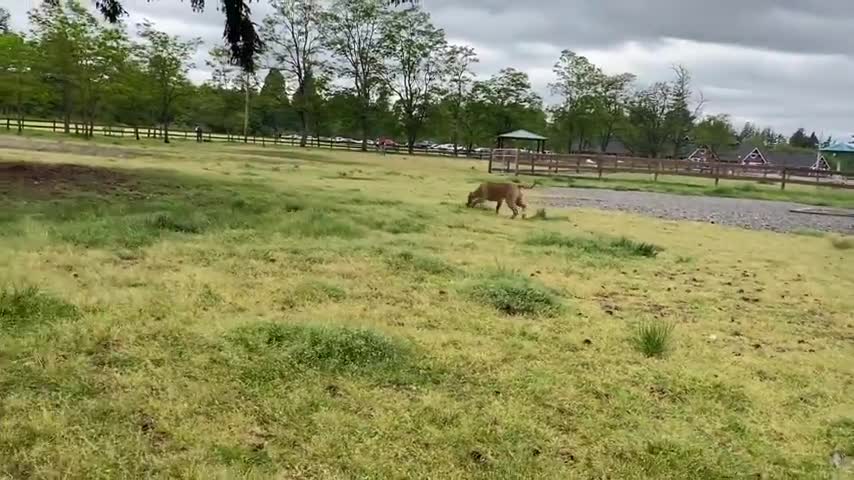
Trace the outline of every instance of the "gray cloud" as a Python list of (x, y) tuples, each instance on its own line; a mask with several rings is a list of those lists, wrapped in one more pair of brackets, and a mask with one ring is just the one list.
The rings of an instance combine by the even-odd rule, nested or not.
[[(515, 0), (420, 0), (437, 25), (445, 29), (451, 42), (475, 46), (481, 59), (476, 73), (483, 78), (508, 65), (529, 73), (535, 88), (548, 99), (547, 85), (552, 79), (551, 68), (563, 48), (569, 48), (587, 56), (609, 73), (629, 71), (638, 75), (639, 86), (669, 78), (672, 64), (685, 64), (693, 74), (695, 86), (707, 99), (705, 113), (730, 113), (737, 124), (748, 120), (773, 127), (787, 134), (800, 127), (840, 136), (854, 134), (854, 35), (849, 34), (854, 21), (854, 3), (850, 0), (652, 0), (640, 1), (610, 0), (545, 0), (522, 2)], [(147, 17), (169, 33), (202, 37), (206, 44), (196, 57), (197, 68), (192, 75), (197, 82), (205, 77), (204, 52), (221, 41), (222, 17), (213, 7), (201, 14), (193, 13), (186, 2), (171, 0), (126, 0), (130, 25)], [(13, 12), (13, 25), (20, 29), (26, 26), (26, 11), (39, 0), (0, 0), (0, 5)], [(257, 22), (272, 9), (265, 0), (252, 3)]]

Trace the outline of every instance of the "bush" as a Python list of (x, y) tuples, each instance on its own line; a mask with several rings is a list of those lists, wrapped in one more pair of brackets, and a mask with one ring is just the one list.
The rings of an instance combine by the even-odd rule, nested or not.
[(538, 246), (552, 246), (583, 251), (583, 252), (596, 255), (607, 255), (623, 257), (636, 256), (651, 258), (656, 256), (662, 249), (655, 245), (643, 242), (637, 242), (624, 237), (618, 238), (596, 237), (567, 237), (555, 232), (542, 232), (531, 237), (525, 242), (529, 245)]
[(639, 324), (635, 329), (632, 340), (636, 349), (648, 357), (660, 357), (664, 355), (669, 348), (671, 336), (674, 328), (672, 324), (658, 321)]
[(76, 319), (79, 315), (79, 310), (75, 306), (42, 292), (37, 287), (30, 287), (23, 289), (6, 289), (0, 290), (0, 331), (9, 332), (31, 328), (37, 325), (67, 319)]
[(562, 312), (563, 306), (558, 297), (553, 291), (538, 283), (518, 274), (505, 271), (499, 271), (485, 277), (469, 288), (469, 294), (474, 300), (494, 308), (508, 315), (514, 315), (554, 316)]

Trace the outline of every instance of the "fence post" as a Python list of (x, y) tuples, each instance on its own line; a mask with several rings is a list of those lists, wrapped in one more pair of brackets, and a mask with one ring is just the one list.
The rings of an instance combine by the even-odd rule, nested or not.
[(597, 157), (597, 161), (598, 179), (600, 179), (601, 181), (603, 174), (602, 159), (601, 157)]
[(55, 134), (56, 130), (56, 121), (54, 118), (53, 123), (53, 131)]
[(262, 147), (265, 147), (266, 145), (265, 141), (265, 137), (263, 135), (262, 138)]
[(787, 170), (788, 169), (784, 168), (782, 170), (782, 177), (781, 186), (781, 190), (785, 190), (786, 183), (787, 177)]
[(714, 170), (715, 178), (715, 184), (716, 188), (719, 184), (720, 174), (720, 164), (715, 164)]
[(488, 166), (488, 173), (490, 173), (491, 174), (493, 169), (493, 165), (494, 149), (490, 154)]
[(532, 176), (535, 172), (535, 169), (536, 157), (533, 153), (530, 159), (531, 163), (531, 172)]
[(11, 128), (11, 122), (10, 118), (7, 117), (6, 122), (6, 126), (7, 130), (10, 130)]

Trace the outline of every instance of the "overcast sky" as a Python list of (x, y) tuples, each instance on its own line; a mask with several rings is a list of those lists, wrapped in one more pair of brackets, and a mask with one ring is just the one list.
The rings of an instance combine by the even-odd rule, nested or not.
[[(477, 74), (485, 78), (504, 67), (514, 67), (528, 73), (536, 90), (547, 99), (552, 66), (564, 48), (587, 56), (608, 73), (635, 72), (640, 86), (671, 77), (671, 65), (684, 64), (693, 74), (695, 87), (706, 99), (705, 114), (729, 113), (738, 129), (746, 121), (773, 127), (787, 135), (802, 126), (819, 134), (849, 137), (854, 131), (854, 0), (527, 0), (420, 0), (438, 26), (445, 29), (449, 42), (474, 46), (482, 62), (476, 67)], [(201, 14), (192, 12), (187, 1), (172, 0), (125, 0), (130, 26), (147, 17), (168, 33), (202, 37), (208, 44), (197, 54), (194, 81), (205, 80), (204, 52), (221, 40), (223, 16), (213, 7)], [(40, 0), (0, 0), (0, 5), (11, 11), (14, 26), (19, 29), (27, 28), (26, 11)], [(258, 22), (271, 9), (265, 0), (253, 2), (253, 15)], [(219, 2), (208, 0), (212, 7)]]

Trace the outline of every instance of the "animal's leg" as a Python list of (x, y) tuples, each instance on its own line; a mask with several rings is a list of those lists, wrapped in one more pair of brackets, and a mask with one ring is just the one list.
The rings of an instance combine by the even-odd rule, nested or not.
[(498, 214), (502, 205), (503, 201), (503, 199), (499, 199), (497, 202), (496, 209), (496, 214)]
[(527, 214), (526, 209), (527, 211), (527, 205), (524, 201), (523, 197), (519, 196), (516, 201), (516, 205), (522, 208), (522, 218), (526, 218)]
[(508, 206), (510, 207), (513, 212), (511, 219), (515, 219), (518, 215), (518, 209), (515, 203), (516, 202), (508, 202)]

